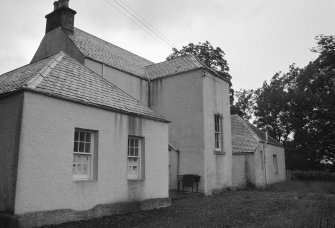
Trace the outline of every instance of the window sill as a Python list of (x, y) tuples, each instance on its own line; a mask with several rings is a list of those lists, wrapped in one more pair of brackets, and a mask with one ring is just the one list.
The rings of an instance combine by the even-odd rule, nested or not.
[(79, 183), (82, 182), (97, 182), (95, 180), (91, 179), (73, 179), (73, 182)]
[(139, 181), (137, 182), (144, 181), (144, 179), (143, 179), (127, 179), (127, 181), (132, 181), (136, 182)]
[(226, 152), (224, 151), (218, 150), (214, 150), (214, 154), (219, 155), (226, 155)]

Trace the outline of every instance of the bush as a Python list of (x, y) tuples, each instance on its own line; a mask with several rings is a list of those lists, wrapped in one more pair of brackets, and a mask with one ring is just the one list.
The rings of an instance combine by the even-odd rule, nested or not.
[(304, 171), (296, 170), (290, 172), (292, 181), (293, 180), (312, 180), (329, 181), (335, 181), (335, 173), (323, 171)]

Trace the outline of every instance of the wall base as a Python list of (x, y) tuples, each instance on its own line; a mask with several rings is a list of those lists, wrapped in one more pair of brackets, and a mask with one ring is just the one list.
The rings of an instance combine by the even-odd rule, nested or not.
[(28, 213), (18, 215), (0, 214), (0, 228), (2, 228), (2, 224), (4, 224), (4, 227), (17, 228), (26, 228), (44, 226), (44, 225), (59, 224), (76, 221), (85, 220), (106, 216), (125, 213), (134, 212), (142, 210), (150, 210), (170, 206), (172, 201), (168, 198), (160, 198), (158, 199), (151, 199), (143, 201), (137, 202), (129, 202), (109, 204), (102, 205), (98, 205), (93, 208), (89, 210), (83, 211), (76, 211), (68, 209), (57, 210), (53, 211), (47, 211)]

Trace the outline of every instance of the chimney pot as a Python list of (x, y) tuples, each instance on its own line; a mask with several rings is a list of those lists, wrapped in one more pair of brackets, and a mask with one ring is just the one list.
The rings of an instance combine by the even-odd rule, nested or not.
[(61, 0), (57, 1), (59, 2), (59, 9), (60, 7), (64, 7), (68, 8), (69, 6), (69, 0)]
[(58, 8), (58, 1), (56, 1), (52, 4), (54, 5), (54, 10), (57, 10)]

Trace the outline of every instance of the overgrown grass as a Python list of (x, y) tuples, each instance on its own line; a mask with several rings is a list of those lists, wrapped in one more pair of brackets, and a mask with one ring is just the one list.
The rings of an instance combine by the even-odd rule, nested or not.
[(334, 199), (327, 198), (319, 199), (301, 198), (296, 200), (300, 203), (300, 208), (287, 208), (287, 210), (278, 212), (276, 216), (272, 217), (262, 224), (249, 226), (252, 227), (267, 227), (290, 228), (331, 228), (335, 227), (335, 203)]
[(172, 227), (254, 227), (302, 228), (309, 227), (326, 228), (335, 227), (335, 195), (329, 191), (335, 190), (335, 182), (325, 182), (289, 181), (284, 183), (275, 184), (263, 189), (235, 191), (224, 192), (210, 196), (192, 195), (188, 198), (183, 198), (173, 201), (173, 206), (151, 211), (145, 211), (121, 215), (110, 216), (87, 221), (73, 222), (52, 227), (66, 228), (99, 227), (105, 228), (110, 227), (137, 227), (141, 228)]
[(315, 193), (322, 194), (335, 194), (335, 182), (327, 181), (287, 181), (287, 182), (270, 185), (265, 188), (265, 190), (275, 192), (289, 192), (301, 194), (307, 194), (311, 193), (311, 194)]
[(290, 172), (292, 180), (305, 180), (312, 181), (310, 180), (317, 181), (335, 181), (335, 173), (331, 172), (321, 171), (306, 171), (296, 170)]
[(279, 219), (265, 223), (263, 227), (278, 227), (307, 228), (329, 228), (335, 228), (335, 182), (323, 181), (288, 181), (284, 183), (273, 184), (264, 189), (265, 191), (276, 192), (284, 192), (291, 193), (294, 198), (300, 203), (299, 208), (291, 208), (282, 214), (278, 213)]

